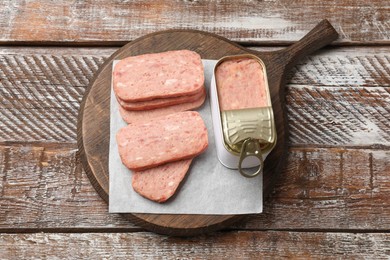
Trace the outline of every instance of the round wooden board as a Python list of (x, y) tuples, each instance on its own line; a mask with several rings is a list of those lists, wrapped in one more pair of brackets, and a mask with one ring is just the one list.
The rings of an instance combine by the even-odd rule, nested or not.
[[(266, 66), (278, 138), (277, 145), (265, 161), (264, 176), (264, 196), (269, 193), (277, 176), (286, 160), (287, 146), (287, 129), (284, 102), (283, 84), (287, 69), (291, 67), (295, 57), (299, 57), (305, 54), (300, 52), (304, 46), (296, 44), (296, 50), (288, 48), (284, 51), (262, 53), (249, 50), (216, 35), (200, 31), (190, 30), (169, 30), (146, 35), (126, 45), (113, 54), (101, 67), (92, 81), (82, 101), (78, 121), (78, 139), (79, 153), (85, 170), (92, 184), (101, 197), (108, 203), (109, 182), (108, 161), (109, 154), (110, 118), (110, 93), (112, 66), (113, 60), (122, 59), (129, 56), (173, 50), (187, 49), (195, 51), (200, 54), (203, 59), (213, 59), (217, 60), (225, 56), (250, 53), (256, 55), (262, 59)], [(144, 214), (123, 214), (136, 224), (154, 232), (172, 235), (194, 235), (219, 229), (227, 226), (243, 216), (229, 215), (204, 215)], [(307, 43), (308, 47), (319, 44), (319, 39)], [(308, 50), (313, 52), (318, 47)], [(328, 42), (321, 42), (322, 46)]]

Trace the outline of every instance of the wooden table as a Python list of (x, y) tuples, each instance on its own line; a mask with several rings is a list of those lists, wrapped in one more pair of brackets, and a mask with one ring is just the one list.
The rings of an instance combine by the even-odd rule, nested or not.
[[(54, 257), (85, 258), (184, 258), (211, 259), (225, 257), (241, 258), (278, 257), (390, 258), (390, 3), (386, 1), (307, 1), (224, 1), (218, 4), (213, 1), (104, 1), (69, 1), (65, 3), (32, 0), (28, 1), (5, 1), (0, 8), (0, 258)], [(87, 85), (102, 63), (121, 46), (138, 37), (154, 31), (171, 28), (196, 29), (215, 33), (257, 50), (273, 50), (282, 46), (287, 46), (301, 37), (323, 18), (329, 19), (341, 36), (332, 46), (317, 52), (299, 63), (289, 75), (286, 98), (290, 131), (289, 152), (287, 163), (270, 197), (266, 200), (263, 214), (250, 216), (220, 232), (188, 238), (162, 236), (143, 230), (118, 214), (108, 214), (108, 207), (92, 187), (82, 168), (76, 144), (76, 128), (78, 109)]]

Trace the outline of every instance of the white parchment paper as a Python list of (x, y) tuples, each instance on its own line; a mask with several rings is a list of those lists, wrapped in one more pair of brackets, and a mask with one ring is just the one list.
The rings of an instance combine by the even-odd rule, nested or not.
[[(238, 171), (229, 169), (225, 167), (219, 162), (217, 157), (212, 122), (209, 98), (208, 96), (203, 106), (197, 110), (201, 115), (207, 127), (208, 131), (209, 146), (206, 152), (194, 159), (186, 178), (175, 196), (166, 202), (162, 204), (157, 203), (144, 198), (135, 192), (131, 185), (132, 172), (122, 164), (119, 155), (115, 136), (118, 130), (126, 125), (119, 114), (118, 107), (119, 106), (111, 87), (110, 128), (109, 176), (110, 185), (109, 188), (109, 213), (150, 213), (173, 214), (241, 214), (262, 213), (262, 174), (253, 178), (246, 178), (240, 175)], [(212, 60), (203, 60), (205, 71), (205, 84), (209, 97), (209, 90), (213, 72), (216, 61)]]

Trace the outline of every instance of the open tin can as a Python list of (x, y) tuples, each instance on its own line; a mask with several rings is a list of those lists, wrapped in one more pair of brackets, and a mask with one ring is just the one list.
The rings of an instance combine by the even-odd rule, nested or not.
[[(261, 59), (253, 55), (247, 54), (245, 55), (228, 56), (219, 60), (215, 66), (210, 90), (211, 108), (217, 152), (218, 159), (225, 166), (232, 169), (238, 169), (241, 174), (246, 177), (254, 177), (263, 172), (263, 163), (267, 156), (275, 146), (277, 138), (273, 112), (265, 65)], [(247, 82), (242, 82), (243, 78), (251, 79)], [(253, 168), (249, 173), (247, 168)], [(237, 71), (233, 70), (237, 67)]]

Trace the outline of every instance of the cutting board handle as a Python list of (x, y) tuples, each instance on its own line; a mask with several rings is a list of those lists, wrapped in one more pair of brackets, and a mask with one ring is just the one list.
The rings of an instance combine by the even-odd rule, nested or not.
[(301, 39), (297, 42), (281, 51), (282, 56), (287, 62), (286, 64), (288, 68), (290, 68), (295, 65), (297, 61), (319, 49), (330, 43), (338, 38), (338, 33), (330, 23), (328, 20), (324, 19), (319, 23), (308, 33)]

